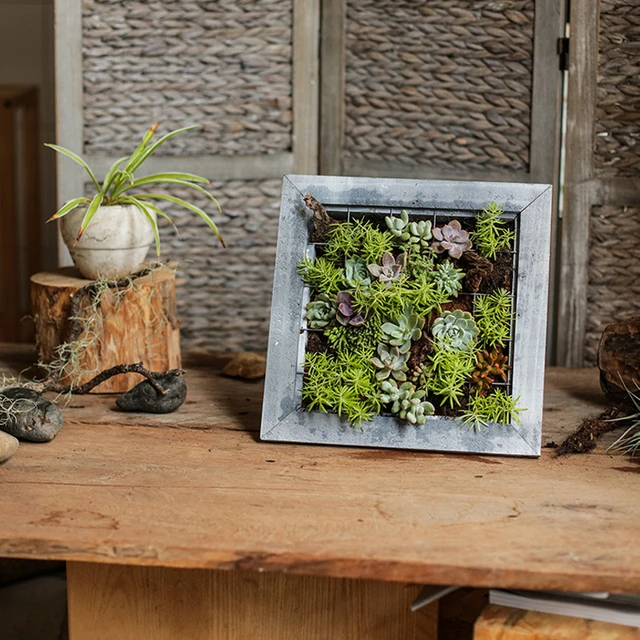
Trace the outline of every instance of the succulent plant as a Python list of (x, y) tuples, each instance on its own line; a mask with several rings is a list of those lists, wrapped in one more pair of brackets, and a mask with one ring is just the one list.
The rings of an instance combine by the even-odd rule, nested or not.
[(455, 297), (462, 288), (461, 280), (465, 277), (464, 271), (460, 269), (456, 269), (451, 261), (446, 261), (437, 265), (431, 274), (431, 279), (436, 285), (439, 291)]
[(362, 313), (355, 308), (354, 301), (352, 294), (348, 292), (339, 292), (336, 300), (337, 308), (336, 317), (339, 323), (345, 326), (360, 326), (364, 324), (366, 318)]
[(358, 286), (367, 286), (371, 284), (371, 277), (367, 267), (366, 261), (357, 257), (345, 259), (345, 282), (348, 287), (355, 288)]
[(305, 317), (308, 323), (308, 327), (312, 329), (324, 329), (336, 316), (337, 308), (336, 301), (333, 297), (325, 293), (318, 296), (315, 300), (308, 303)]
[(385, 252), (382, 256), (382, 264), (369, 264), (368, 269), (371, 274), (385, 284), (389, 284), (400, 277), (406, 265), (406, 254), (402, 253), (396, 259), (390, 252)]
[(432, 332), (434, 339), (439, 347), (451, 351), (470, 351), (473, 347), (479, 332), (476, 324), (471, 314), (459, 309), (452, 311), (446, 311), (438, 318), (434, 322), (432, 328)]
[(431, 220), (422, 220), (418, 222), (410, 222), (408, 227), (410, 235), (409, 242), (412, 244), (418, 244), (422, 247), (429, 247), (429, 242), (432, 238), (432, 224)]
[(381, 383), (381, 390), (380, 399), (385, 404), (392, 404), (391, 409), (391, 413), (398, 413), (401, 419), (407, 420), (413, 424), (424, 424), (426, 421), (426, 416), (431, 415), (435, 412), (435, 408), (431, 403), (424, 400), (425, 392), (416, 390), (416, 388), (411, 382), (407, 381), (403, 383), (399, 386), (395, 380), (386, 380)]
[(401, 382), (406, 381), (407, 362), (409, 357), (409, 352), (401, 353), (397, 347), (379, 343), (377, 349), (378, 357), (374, 357), (370, 360), (379, 370), (376, 374), (377, 380), (385, 380), (392, 377)]
[(412, 311), (411, 306), (406, 306), (402, 316), (395, 322), (388, 322), (383, 324), (381, 328), (383, 333), (382, 340), (392, 346), (398, 347), (400, 353), (406, 353), (411, 347), (411, 341), (417, 341), (422, 335), (421, 330), (424, 325), (424, 319), (420, 317)]
[(484, 395), (488, 392), (496, 378), (500, 378), (503, 382), (507, 382), (507, 370), (511, 367), (507, 364), (508, 356), (498, 349), (491, 350), (493, 351), (484, 350), (476, 354), (476, 368), (471, 377), (471, 383), (479, 394)]
[(432, 248), (438, 253), (442, 253), (447, 251), (450, 257), (455, 259), (460, 258), (465, 251), (469, 251), (472, 247), (472, 242), (469, 237), (469, 233), (461, 228), (460, 222), (453, 219), (450, 223), (446, 224), (442, 227), (435, 227), (432, 232), (435, 240), (432, 244)]
[(409, 229), (409, 220), (407, 210), (402, 210), (399, 218), (389, 216), (385, 217), (385, 222), (389, 230), (394, 237), (396, 243), (400, 243), (409, 242), (411, 237)]

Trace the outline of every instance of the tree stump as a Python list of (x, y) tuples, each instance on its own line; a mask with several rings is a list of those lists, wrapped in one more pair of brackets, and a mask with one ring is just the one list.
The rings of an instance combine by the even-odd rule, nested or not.
[[(145, 275), (126, 282), (120, 281), (118, 287), (107, 287), (104, 282), (84, 280), (76, 268), (64, 268), (53, 272), (39, 273), (31, 276), (31, 302), (36, 331), (36, 341), (40, 362), (51, 367), (60, 373), (59, 382), (64, 385), (79, 386), (101, 371), (115, 365), (142, 362), (145, 367), (153, 371), (165, 371), (180, 366), (179, 324), (176, 312), (175, 275), (171, 268), (162, 265)], [(116, 393), (127, 391), (142, 380), (137, 374), (126, 374), (113, 377), (96, 387), (95, 392)]]

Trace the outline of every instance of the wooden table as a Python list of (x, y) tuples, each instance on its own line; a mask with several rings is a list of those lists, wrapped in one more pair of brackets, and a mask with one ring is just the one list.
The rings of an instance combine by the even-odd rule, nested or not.
[[(0, 467), (0, 556), (68, 560), (71, 640), (114, 638), (348, 638), (434, 638), (434, 608), (419, 619), (404, 608), (423, 583), (538, 589), (640, 591), (640, 511), (637, 498), (640, 465), (605, 451), (613, 436), (604, 439), (590, 455), (556, 458), (553, 449), (544, 449), (540, 460), (262, 443), (258, 439), (262, 384), (226, 379), (219, 374), (225, 358), (205, 356), (188, 360), (189, 399), (177, 413), (161, 416), (117, 412), (112, 396), (74, 396), (64, 410), (65, 427), (49, 445), (23, 443), (16, 455)], [(560, 442), (587, 415), (598, 413), (603, 405), (595, 371), (551, 369), (547, 375), (543, 442)], [(32, 357), (22, 347), (4, 348), (1, 369), (19, 369)], [(309, 621), (309, 630), (301, 633), (300, 619)]]

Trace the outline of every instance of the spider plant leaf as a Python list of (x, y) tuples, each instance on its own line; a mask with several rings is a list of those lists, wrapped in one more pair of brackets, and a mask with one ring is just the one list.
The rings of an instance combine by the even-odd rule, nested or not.
[(120, 165), (127, 160), (130, 156), (125, 156), (120, 158), (112, 165), (107, 174), (103, 182), (101, 192), (106, 196), (108, 191), (117, 175)]
[(160, 240), (158, 228), (157, 223), (149, 211), (148, 205), (139, 201), (139, 200), (135, 198), (131, 198), (130, 204), (132, 204), (138, 208), (145, 216), (151, 224), (154, 236), (156, 249), (156, 253), (158, 260), (160, 257)]
[(165, 142), (179, 134), (199, 127), (199, 125), (193, 125), (175, 130), (165, 135), (157, 141), (143, 150), (135, 159), (135, 160), (127, 165), (126, 169), (132, 172), (138, 169), (147, 158), (151, 155)]
[(186, 181), (203, 183), (207, 184), (211, 184), (211, 180), (195, 174), (182, 172), (162, 172), (139, 177), (138, 180), (146, 180), (151, 178), (155, 179), (166, 180), (176, 179)]
[(99, 192), (99, 193), (94, 196), (86, 212), (84, 217), (79, 231), (75, 241), (73, 245), (75, 247), (78, 242), (81, 238), (92, 219), (95, 214), (100, 206), (104, 198), (103, 194)]
[(100, 185), (97, 180), (93, 172), (85, 161), (73, 152), (63, 147), (53, 144), (49, 143), (45, 143), (45, 147), (46, 146), (68, 157), (73, 160), (85, 169), (89, 175), (96, 188), (99, 193), (100, 191)]
[(141, 194), (136, 196), (137, 199), (145, 200), (150, 198), (163, 200), (177, 204), (195, 213), (202, 218), (215, 233), (224, 248), (226, 246), (222, 237), (214, 222), (210, 218), (202, 209), (180, 198), (174, 196), (163, 194)]
[[(156, 214), (161, 216), (165, 219), (170, 223), (179, 239), (181, 239), (180, 233), (177, 227), (169, 215), (167, 214), (161, 209), (155, 205), (149, 202), (145, 202), (147, 203), (143, 203), (146, 207), (156, 212)], [(125, 196), (118, 200), (126, 204), (137, 204), (137, 198), (130, 196)]]
[(89, 198), (84, 197), (80, 197), (69, 201), (62, 206), (56, 213), (46, 221), (49, 222), (62, 217), (77, 207), (90, 202)]
[(152, 176), (136, 179), (134, 183), (119, 190), (119, 194), (130, 190), (137, 187), (141, 187), (158, 184), (170, 184), (192, 189), (206, 196), (217, 204), (216, 199), (205, 189), (199, 185), (185, 180), (162, 178), (156, 178)]

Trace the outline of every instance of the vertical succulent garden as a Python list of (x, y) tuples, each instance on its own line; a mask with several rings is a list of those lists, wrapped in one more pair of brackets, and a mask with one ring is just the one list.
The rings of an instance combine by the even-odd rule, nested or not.
[(517, 424), (522, 410), (510, 393), (513, 257), (515, 230), (513, 221), (503, 219), (501, 206), (490, 202), (478, 216), (459, 218), (441, 213), (413, 215), (404, 210), (397, 215), (342, 220), (332, 219), (318, 202), (308, 195), (306, 201), (313, 210), (315, 258), (305, 258), (298, 266), (298, 273), (311, 292), (304, 314), (307, 337), (302, 394), (305, 410), (335, 412), (357, 427), (379, 415), (392, 415), (411, 424), (428, 428), (428, 416), (436, 415), (460, 418), (470, 428), (479, 429), (492, 423)]

